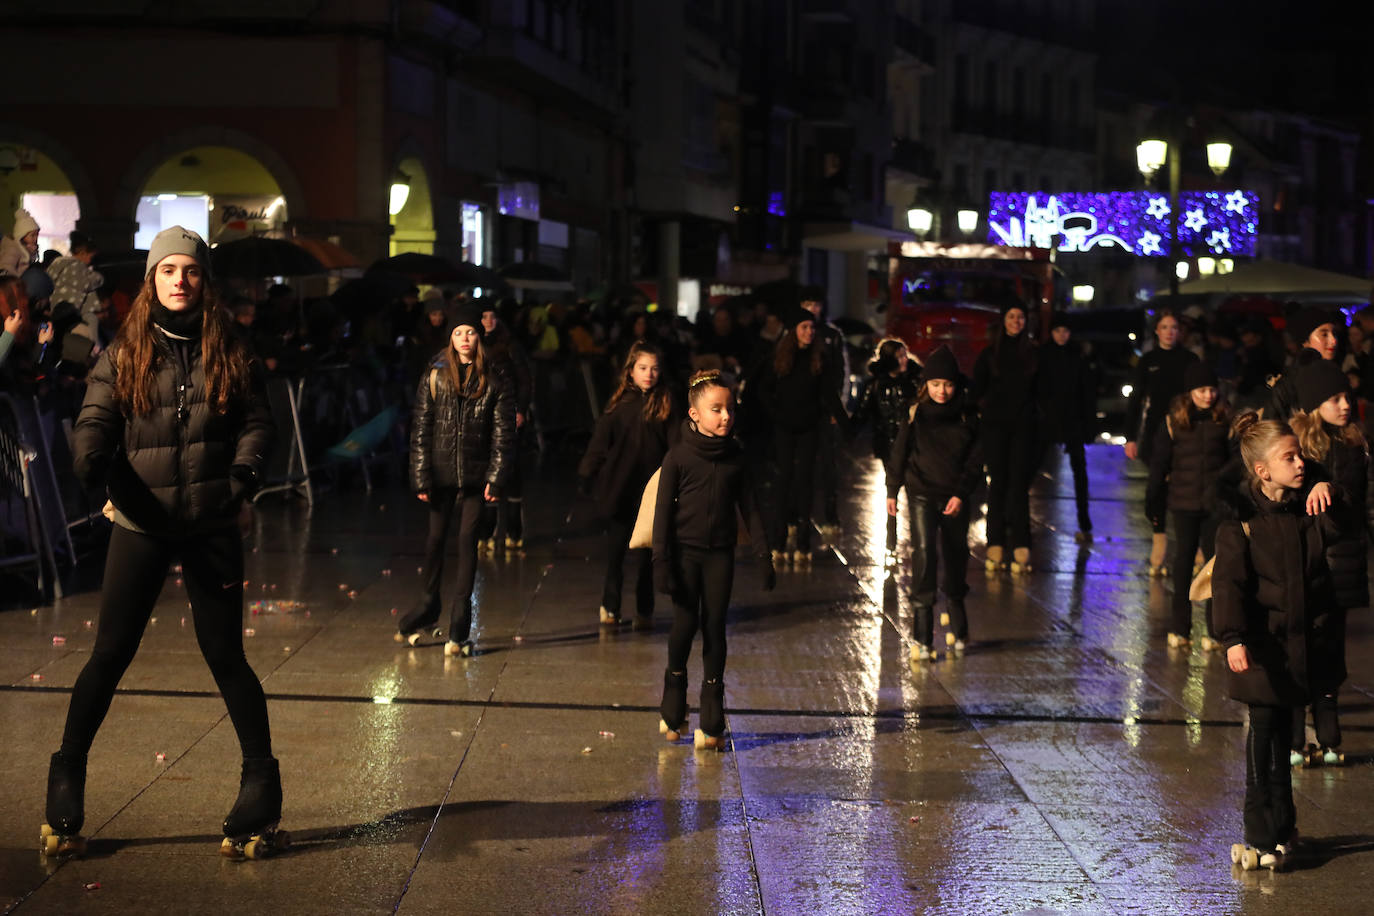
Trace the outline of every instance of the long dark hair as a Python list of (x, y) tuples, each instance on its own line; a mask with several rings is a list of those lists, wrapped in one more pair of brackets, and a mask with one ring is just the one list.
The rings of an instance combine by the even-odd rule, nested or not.
[(646, 355), (653, 356), (658, 362), (660, 369), (660, 377), (654, 388), (644, 394), (643, 416), (646, 421), (655, 422), (666, 421), (672, 412), (672, 397), (662, 376), (665, 361), (663, 352), (656, 345), (638, 339), (630, 348), (621, 370), (619, 385), (606, 404), (605, 413), (610, 414), (636, 387), (633, 378), (633, 368), (640, 357)]
[[(787, 331), (779, 341), (776, 347), (773, 364), (775, 375), (780, 378), (787, 376), (792, 372), (797, 354), (801, 349), (797, 340), (795, 328)], [(812, 375), (819, 375), (822, 370), (823, 360), (822, 347), (814, 336), (810, 348), (809, 370)]]
[(451, 329), (446, 350), (447, 359), (446, 372), (453, 389), (460, 397), (480, 398), (486, 392), (488, 381), (487, 360), (485, 347), (481, 333), (476, 336), (472, 367), (467, 389), (463, 388), (459, 355), (453, 344)]
[[(157, 382), (155, 368), (159, 355), (152, 307), (156, 299), (155, 276), (150, 271), (112, 345), (112, 357), (115, 371), (114, 394), (117, 401), (137, 415), (148, 415), (157, 405)], [(202, 284), (201, 303), (203, 314), (201, 340), (202, 369), (207, 387), (206, 401), (212, 411), (221, 414), (227, 413), (235, 401), (246, 396), (249, 390), (251, 355), (232, 331), (228, 314), (221, 307), (207, 277)]]
[[(1169, 407), (1168, 418), (1171, 429), (1175, 431), (1188, 430), (1191, 426), (1191, 412), (1194, 407), (1190, 390), (1175, 396)], [(1228, 426), (1230, 419), (1230, 408), (1226, 401), (1219, 394), (1212, 407), (1207, 412), (1213, 421), (1223, 426)]]

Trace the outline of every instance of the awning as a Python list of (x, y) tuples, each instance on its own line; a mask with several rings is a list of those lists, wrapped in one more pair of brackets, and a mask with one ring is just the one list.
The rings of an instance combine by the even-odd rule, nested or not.
[(1362, 301), (1369, 301), (1371, 289), (1371, 279), (1345, 275), (1292, 264), (1263, 259), (1239, 263), (1231, 273), (1202, 277), (1179, 284), (1180, 294), (1207, 294), (1212, 293), (1281, 296), (1298, 299), (1317, 297), (1331, 297)]
[(901, 242), (916, 241), (918, 237), (913, 233), (892, 228), (856, 222), (818, 222), (804, 224), (803, 244), (809, 247), (850, 252), (887, 251), (889, 243), (893, 241)]

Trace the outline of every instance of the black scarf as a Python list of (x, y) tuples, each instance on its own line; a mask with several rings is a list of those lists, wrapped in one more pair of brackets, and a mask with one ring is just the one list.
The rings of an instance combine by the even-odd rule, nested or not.
[(927, 422), (942, 423), (956, 422), (960, 417), (962, 409), (960, 398), (956, 395), (943, 404), (938, 403), (933, 400), (922, 401), (918, 409), (918, 415)]
[(178, 312), (170, 310), (159, 302), (154, 302), (151, 311), (154, 323), (170, 335), (186, 339), (198, 339), (202, 333), (204, 314), (203, 303), (199, 303), (185, 310)]

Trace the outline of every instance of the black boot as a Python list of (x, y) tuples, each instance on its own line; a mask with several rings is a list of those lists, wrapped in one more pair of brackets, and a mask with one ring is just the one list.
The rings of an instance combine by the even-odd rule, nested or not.
[(676, 741), (686, 733), (687, 715), (687, 702), (686, 695), (688, 683), (686, 672), (674, 672), (665, 668), (663, 694), (660, 708), (661, 716), (660, 731), (669, 741)]
[(243, 762), (239, 794), (233, 807), (224, 820), (223, 831), (227, 838), (241, 839), (275, 826), (281, 818), (282, 793), (278, 761), (271, 757), (259, 758), (245, 758)]
[(724, 744), (725, 723), (723, 707), (723, 699), (724, 685), (722, 680), (707, 680), (702, 683), (700, 695), (700, 727), (696, 730), (694, 743), (697, 748), (722, 748)]
[(84, 824), (84, 789), (87, 760), (85, 756), (68, 755), (59, 750), (51, 755), (47, 789), (46, 812), (47, 823), (55, 833), (64, 836), (76, 836)]

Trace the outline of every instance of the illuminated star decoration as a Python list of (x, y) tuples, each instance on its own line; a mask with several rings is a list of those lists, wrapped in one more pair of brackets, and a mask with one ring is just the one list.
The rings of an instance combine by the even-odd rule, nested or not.
[(1221, 253), (1230, 250), (1230, 232), (1229, 227), (1225, 227), (1213, 231), (1207, 239), (1207, 245), (1216, 252)]
[(1195, 232), (1199, 232), (1206, 225), (1208, 221), (1205, 217), (1201, 208), (1191, 210), (1187, 211), (1186, 217), (1184, 223), (1187, 228)]
[(1162, 254), (1163, 253), (1160, 243), (1162, 239), (1160, 235), (1146, 230), (1137, 242), (1140, 255)]
[(1243, 191), (1238, 190), (1229, 193), (1225, 195), (1226, 202), (1225, 207), (1226, 211), (1242, 214), (1249, 203)]
[(1152, 197), (1147, 208), (1147, 214), (1158, 219), (1162, 219), (1169, 214), (1170, 208), (1167, 199), (1162, 197)]

